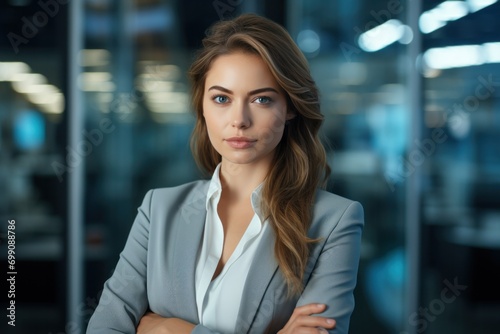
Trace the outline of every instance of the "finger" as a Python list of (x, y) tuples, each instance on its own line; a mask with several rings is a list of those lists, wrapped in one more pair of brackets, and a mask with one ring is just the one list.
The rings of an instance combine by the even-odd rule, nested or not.
[(309, 315), (322, 312), (326, 309), (326, 305), (325, 304), (315, 303), (310, 303), (312, 304), (308, 304), (295, 308), (293, 313), (298, 316), (301, 315)]
[(308, 304), (298, 307), (295, 308), (288, 322), (287, 321), (287, 325), (291, 325), (298, 317), (303, 316), (308, 316), (315, 313), (319, 313), (323, 312), (326, 307), (326, 304), (310, 303), (312, 304)]
[(303, 327), (299, 327), (301, 328), (297, 328), (293, 333), (308, 334), (328, 334), (328, 330), (321, 328)]
[(293, 334), (297, 333), (304, 334), (324, 334), (329, 332), (325, 330), (320, 328), (302, 327), (298, 328), (293, 331)]
[(303, 327), (321, 327), (330, 329), (335, 327), (336, 323), (334, 319), (327, 318), (323, 317), (313, 316), (300, 316), (300, 317), (296, 319), (295, 324), (300, 326)]
[(319, 313), (323, 312), (326, 308), (326, 304), (314, 303), (310, 303), (312, 304), (308, 304), (298, 307), (295, 308), (289, 320), (286, 324), (283, 330), (288, 330), (291, 328), (296, 326), (296, 322), (298, 318), (305, 316), (309, 316), (312, 314)]

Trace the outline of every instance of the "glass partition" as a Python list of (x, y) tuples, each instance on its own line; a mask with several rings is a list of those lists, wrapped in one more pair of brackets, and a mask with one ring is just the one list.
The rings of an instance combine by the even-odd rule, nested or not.
[[(143, 196), (148, 189), (176, 185), (200, 178), (188, 145), (193, 122), (186, 71), (206, 29), (216, 21), (246, 12), (257, 12), (285, 26), (308, 59), (313, 76), (319, 86), (325, 122), (322, 133), (333, 172), (328, 184), (329, 191), (362, 202), (366, 213), (354, 314), (351, 320), (351, 333), (495, 333), (499, 327), (500, 297), (496, 285), (500, 278), (500, 205), (499, 96), (500, 76), (499, 3), (493, 0), (439, 1), (356, 0), (352, 1), (289, 0), (261, 1), (82, 0), (82, 48), (74, 59), (67, 58), (69, 20), (67, 6), (61, 2), (8, 0), (0, 4), (0, 24), (7, 38), (0, 39), (0, 188), (8, 195), (0, 197), (1, 258), (7, 260), (8, 221), (16, 221), (17, 331), (31, 333), (76, 332), (69, 320), (76, 315), (85, 325), (96, 306), (105, 280), (111, 275)], [(70, 205), (82, 205), (83, 285), (78, 287), (83, 298), (76, 306), (76, 314), (69, 315), (67, 255), (76, 246), (67, 243)], [(70, 105), (68, 71), (76, 65), (80, 73), (74, 81), (82, 97), (81, 140), (74, 147), (68, 144)], [(69, 177), (75, 164), (82, 167), (83, 203), (71, 203)], [(1, 333), (11, 329), (5, 320), (0, 325)], [(4, 294), (1, 305), (7, 305), (10, 297)]]
[[(500, 15), (500, 4), (495, 1), (450, 1), (442, 3), (425, 2), (420, 22), (423, 35), (424, 52), (422, 56), (422, 67), (424, 99), (423, 115), (425, 122), (421, 151), (426, 155), (422, 167), (424, 179), (422, 193), (422, 278), (421, 313), (415, 325), (419, 331), (427, 333), (496, 333), (499, 327), (500, 295), (497, 285), (500, 278), (500, 153), (498, 144), (500, 137), (500, 37), (496, 18)], [(449, 17), (445, 20), (437, 16), (445, 10)]]

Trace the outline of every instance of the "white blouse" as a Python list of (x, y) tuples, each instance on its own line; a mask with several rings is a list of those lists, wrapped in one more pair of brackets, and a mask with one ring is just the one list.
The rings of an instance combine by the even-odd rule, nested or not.
[(219, 275), (212, 281), (213, 276), (222, 255), (224, 236), (223, 226), (218, 215), (217, 208), (222, 190), (219, 175), (220, 163), (212, 176), (207, 195), (206, 204), (207, 213), (204, 230), (203, 243), (197, 259), (195, 277), (196, 301), (199, 319), (202, 325), (221, 333), (234, 333), (243, 290), (253, 257), (258, 247), (259, 242), (265, 234), (269, 232), (269, 225), (266, 221), (262, 222), (259, 207), (262, 183), (251, 194), (251, 202), (254, 212), (252, 219), (244, 234)]

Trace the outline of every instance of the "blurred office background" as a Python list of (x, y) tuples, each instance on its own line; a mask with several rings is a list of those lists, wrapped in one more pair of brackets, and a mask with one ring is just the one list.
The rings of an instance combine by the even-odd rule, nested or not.
[[(354, 0), (350, 1), (290, 0), (123, 0), (2, 0), (0, 7), (0, 218), (2, 271), (7, 272), (6, 221), (16, 220), (16, 328), (9, 327), (4, 314), (0, 327), (2, 333), (82, 333), (96, 305), (103, 282), (111, 274), (143, 196), (149, 188), (177, 185), (200, 177), (190, 153), (188, 142), (193, 123), (185, 72), (210, 23), (245, 12), (256, 12), (285, 25), (310, 61), (311, 70), (320, 89), (325, 122), (322, 133), (330, 145), (328, 153), (333, 172), (328, 190), (361, 202), (365, 207), (366, 221), (354, 312), (350, 332), (356, 333), (498, 333), (500, 323), (500, 93), (500, 2), (493, 0), (442, 1), (438, 0)], [(7, 297), (2, 290), (2, 308), (6, 313)]]

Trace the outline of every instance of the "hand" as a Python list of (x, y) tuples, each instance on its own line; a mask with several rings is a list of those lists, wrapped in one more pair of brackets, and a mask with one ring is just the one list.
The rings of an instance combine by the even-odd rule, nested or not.
[(165, 318), (151, 312), (147, 312), (142, 318), (137, 328), (137, 334), (168, 334), (172, 333), (179, 334), (190, 334), (195, 325), (184, 320), (177, 318)]
[(297, 307), (283, 329), (278, 332), (278, 334), (308, 334), (327, 333), (326, 329), (333, 329), (335, 326), (335, 320), (328, 318), (310, 315), (320, 313), (326, 309), (326, 305), (322, 304), (308, 304), (300, 307)]

